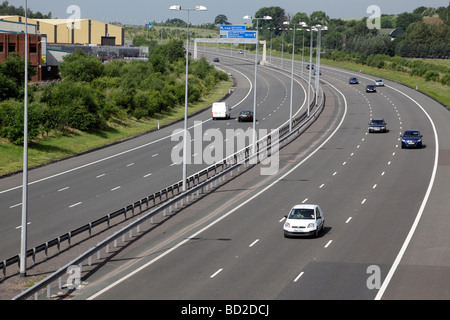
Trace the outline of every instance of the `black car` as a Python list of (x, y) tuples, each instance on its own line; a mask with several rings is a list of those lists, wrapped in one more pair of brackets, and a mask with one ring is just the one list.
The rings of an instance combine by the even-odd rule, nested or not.
[(241, 111), (238, 115), (238, 122), (245, 121), (253, 121), (253, 112), (251, 111)]
[(376, 87), (373, 85), (367, 85), (366, 88), (366, 92), (377, 92)]
[(219, 62), (219, 58), (217, 57), (216, 56), (213, 60), (213, 62)]
[(386, 124), (386, 123), (383, 118), (373, 118), (369, 124), (369, 133), (377, 132), (381, 132), (385, 133), (387, 131)]
[(359, 82), (357, 78), (355, 77), (353, 77), (349, 79), (349, 84), (358, 84)]

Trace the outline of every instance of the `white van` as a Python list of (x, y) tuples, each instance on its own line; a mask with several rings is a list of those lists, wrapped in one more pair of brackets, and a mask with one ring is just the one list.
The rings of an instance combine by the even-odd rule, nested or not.
[(212, 119), (214, 120), (218, 118), (230, 119), (230, 110), (229, 106), (227, 102), (217, 102), (212, 104)]

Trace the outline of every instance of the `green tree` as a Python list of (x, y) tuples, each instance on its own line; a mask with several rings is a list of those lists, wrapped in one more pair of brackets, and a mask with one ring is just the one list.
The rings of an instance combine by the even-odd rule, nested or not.
[(449, 6), (445, 8), (444, 7), (437, 10), (438, 12), (439, 17), (441, 18), (446, 25), (450, 25), (450, 3), (449, 1)]
[(75, 52), (64, 57), (62, 62), (60, 63), (59, 68), (61, 75), (64, 79), (75, 81), (81, 81), (90, 82), (96, 78), (101, 77), (104, 73), (104, 66), (101, 61), (94, 56), (87, 54), (81, 50), (76, 50)]
[(310, 16), (310, 23), (313, 25), (319, 24), (322, 25), (327, 25), (330, 19), (328, 15), (326, 15), (326, 13), (322, 11), (314, 11), (316, 12), (312, 12)]
[(217, 25), (227, 25), (231, 24), (228, 20), (227, 16), (223, 14), (221, 14), (217, 16), (216, 17), (214, 21), (214, 24)]
[(396, 27), (405, 30), (407, 29), (409, 25), (415, 22), (422, 21), (422, 19), (421, 15), (417, 14), (404, 12), (405, 13), (401, 13), (397, 18), (396, 23)]
[(291, 22), (298, 24), (299, 22), (303, 22), (309, 25), (310, 21), (310, 19), (306, 13), (302, 12), (298, 12), (292, 17)]
[[(6, 138), (12, 143), (16, 145), (22, 145), (24, 141), (24, 112), (23, 103), (19, 101), (11, 99), (0, 103), (0, 135)], [(42, 114), (38, 105), (34, 104), (30, 104), (28, 110), (28, 142), (35, 138), (40, 134), (40, 126)]]
[[(7, 56), (4, 62), (0, 64), (0, 101), (6, 100), (12, 98), (22, 99), (24, 92), (25, 64), (25, 59), (21, 57), (17, 54), (14, 54)], [(31, 80), (31, 77), (37, 74), (36, 70), (32, 67), (29, 61), (28, 68), (28, 79)]]
[[(285, 10), (280, 7), (276, 6), (270, 7), (264, 7), (260, 9), (255, 13), (254, 18), (261, 18), (265, 16), (270, 16), (273, 20), (260, 20), (258, 24), (261, 29), (261, 36), (266, 38), (270, 38), (270, 33), (269, 29), (274, 28), (278, 29), (283, 27), (283, 22), (287, 20)], [(251, 21), (256, 29), (256, 20)], [(276, 30), (275, 34), (278, 34), (279, 30)]]
[(185, 57), (184, 43), (180, 40), (172, 40), (164, 46), (164, 50), (167, 58), (168, 58), (169, 62), (172, 63), (176, 61)]

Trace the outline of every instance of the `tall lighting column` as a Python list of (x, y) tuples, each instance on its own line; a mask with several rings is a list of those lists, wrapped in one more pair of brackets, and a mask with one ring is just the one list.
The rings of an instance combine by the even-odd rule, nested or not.
[(186, 73), (185, 96), (185, 108), (184, 123), (183, 160), (183, 177), (182, 188), (183, 192), (186, 191), (187, 169), (187, 137), (188, 127), (187, 129), (188, 121), (188, 78), (189, 56), (189, 23), (190, 25), (189, 19), (189, 15), (190, 11), (207, 11), (207, 8), (203, 6), (196, 6), (195, 8), (187, 9), (183, 8), (179, 5), (173, 5), (168, 8), (171, 10), (183, 11), (187, 11), (188, 15), (187, 26), (187, 37), (186, 60)]
[(319, 91), (320, 87), (320, 83), (321, 63), (320, 59), (321, 57), (321, 31), (327, 31), (328, 27), (327, 26), (315, 25), (318, 30), (317, 50), (316, 55), (316, 102), (316, 106), (318, 103)]
[(257, 61), (259, 46), (259, 20), (270, 20), (273, 18), (269, 16), (265, 16), (261, 18), (251, 18), (253, 17), (248, 15), (243, 17), (243, 19), (248, 20), (256, 20), (257, 24), (256, 28), (257, 36), (255, 58), (255, 65), (254, 86), (254, 98), (253, 119), (253, 153), (257, 152), (256, 151), (256, 93), (257, 72)]
[[(296, 25), (294, 22), (293, 27), (293, 42), (292, 47), (293, 45), (292, 52), (292, 57), (291, 76), (291, 84), (290, 103), (289, 126), (289, 131), (292, 131), (292, 123), (293, 103), (293, 85), (294, 75), (295, 47), (295, 37)], [(297, 24), (303, 27), (307, 25), (303, 22), (300, 22)], [(286, 24), (288, 25), (291, 23), (288, 21), (286, 21), (282, 24)]]
[(317, 31), (318, 30), (314, 27), (311, 27), (310, 30), (309, 29), (311, 35), (310, 40), (310, 51), (309, 70), (308, 89), (308, 103), (307, 114), (308, 118), (310, 114), (311, 94), (311, 85), (312, 71), (313, 65), (312, 61), (312, 57), (313, 37), (313, 31)]
[(27, 6), (27, 0), (25, 0), (25, 57), (24, 98), (24, 137), (23, 160), (23, 171), (22, 194), (22, 206), (21, 229), (21, 238), (20, 261), (20, 276), (25, 277), (27, 268), (26, 264), (27, 254), (27, 213), (28, 205), (27, 207), (28, 193), (28, 39)]

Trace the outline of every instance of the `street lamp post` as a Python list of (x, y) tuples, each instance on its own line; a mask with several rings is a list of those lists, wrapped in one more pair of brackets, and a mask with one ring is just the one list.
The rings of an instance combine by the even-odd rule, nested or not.
[(27, 268), (26, 264), (27, 254), (27, 212), (28, 207), (27, 203), (28, 197), (28, 39), (27, 6), (27, 0), (25, 0), (25, 58), (24, 99), (24, 138), (23, 161), (23, 171), (22, 194), (22, 206), (21, 229), (21, 238), (20, 261), (20, 276), (25, 277)]
[(256, 31), (257, 33), (255, 59), (255, 64), (254, 85), (254, 97), (253, 118), (253, 153), (255, 153), (256, 149), (256, 94), (257, 84), (256, 86), (257, 78), (257, 61), (259, 45), (259, 29), (258, 31), (259, 24), (259, 20), (269, 20), (273, 19), (269, 16), (265, 16), (261, 18), (251, 18), (253, 17), (248, 15), (243, 17), (243, 19), (250, 20), (256, 20), (257, 22)]
[(284, 53), (284, 34), (285, 28), (281, 28), (279, 29), (283, 31), (281, 31), (282, 33), (282, 48), (281, 63), (281, 69), (283, 69)]
[[(293, 90), (294, 70), (294, 64), (295, 58), (294, 60), (295, 54), (295, 37), (296, 25), (294, 22), (293, 32), (292, 57), (291, 76), (291, 85), (290, 102), (290, 106), (289, 125), (289, 129), (290, 133), (292, 131), (292, 127), (293, 99)], [(297, 24), (303, 27), (306, 25), (304, 22), (300, 22)], [(282, 24), (290, 24), (290, 22), (286, 21)]]
[(276, 28), (267, 28), (269, 29), (271, 34), (270, 47), (270, 62), (272, 65), (272, 40), (273, 30), (276, 30)]
[(317, 25), (316, 27), (318, 30), (317, 50), (316, 55), (316, 103), (317, 106), (319, 93), (320, 83), (321, 63), (320, 59), (321, 57), (320, 50), (321, 52), (321, 31), (327, 31), (329, 27), (325, 26)]
[(313, 31), (317, 31), (318, 30), (314, 28), (316, 27), (311, 27), (309, 31), (310, 31), (311, 36), (310, 37), (310, 52), (309, 69), (308, 88), (308, 103), (307, 114), (308, 118), (310, 114), (311, 94), (311, 85), (312, 71), (313, 65), (312, 61), (312, 57), (313, 37)]
[(208, 9), (203, 6), (196, 6), (195, 8), (187, 9), (183, 8), (179, 5), (173, 5), (168, 8), (171, 10), (183, 11), (187, 11), (188, 15), (187, 26), (187, 37), (186, 60), (186, 70), (185, 93), (185, 106), (184, 125), (183, 158), (183, 176), (182, 189), (184, 193), (186, 189), (187, 171), (187, 134), (188, 130), (187, 126), (188, 112), (188, 78), (189, 56), (189, 15), (190, 11), (205, 11)]
[(302, 34), (303, 32), (302, 48), (302, 68), (301, 75), (303, 78), (304, 70), (304, 48), (305, 32), (304, 33), (305, 29), (306, 28), (308, 27), (305, 22), (302, 29), (303, 30)]

